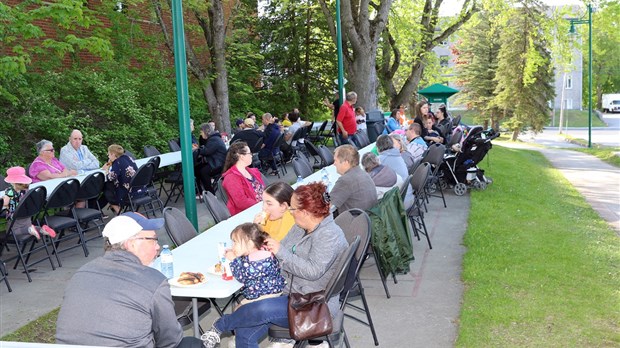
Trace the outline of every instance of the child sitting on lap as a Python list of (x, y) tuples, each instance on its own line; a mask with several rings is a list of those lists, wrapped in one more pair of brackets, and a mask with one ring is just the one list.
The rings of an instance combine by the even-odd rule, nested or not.
[(273, 254), (263, 248), (264, 242), (269, 236), (265, 231), (264, 233), (256, 223), (245, 223), (236, 227), (231, 233), (231, 238), (233, 242), (233, 248), (227, 251), (225, 255), (227, 259), (232, 261), (230, 265), (234, 278), (238, 281), (244, 284), (243, 291), (245, 299), (241, 301), (240, 305), (266, 298), (279, 296), (284, 288), (285, 284), (284, 278), (281, 274), (278, 260)]

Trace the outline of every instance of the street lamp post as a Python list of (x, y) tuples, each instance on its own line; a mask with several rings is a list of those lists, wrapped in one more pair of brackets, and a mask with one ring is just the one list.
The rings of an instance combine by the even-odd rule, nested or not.
[(589, 50), (588, 73), (588, 148), (592, 148), (592, 5), (588, 3), (587, 7), (588, 11), (588, 19), (569, 19), (570, 23), (570, 28), (569, 32), (573, 34), (577, 33), (576, 32), (575, 24), (588, 24), (588, 42)]

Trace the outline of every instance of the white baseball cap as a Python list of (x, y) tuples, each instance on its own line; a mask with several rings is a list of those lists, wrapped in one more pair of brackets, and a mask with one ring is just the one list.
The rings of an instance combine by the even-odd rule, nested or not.
[(109, 242), (112, 244), (120, 243), (134, 236), (143, 230), (152, 230), (157, 231), (163, 227), (165, 220), (160, 218), (149, 219), (140, 214), (132, 212), (128, 212), (116, 217), (115, 217), (106, 224), (102, 233), (103, 236), (108, 238)]

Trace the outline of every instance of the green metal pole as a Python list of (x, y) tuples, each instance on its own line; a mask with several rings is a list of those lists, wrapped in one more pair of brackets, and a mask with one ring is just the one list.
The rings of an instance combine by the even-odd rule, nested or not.
[(589, 99), (588, 122), (588, 148), (592, 148), (592, 5), (588, 3), (588, 17), (589, 39), (589, 63), (588, 68), (589, 74), (588, 72), (589, 80), (588, 78), (589, 90)]
[(338, 81), (339, 101), (342, 106), (344, 99), (344, 83), (343, 60), (342, 35), (341, 28), (340, 0), (336, 0), (336, 23), (337, 45), (337, 51), (338, 73)]
[(189, 105), (186, 56), (185, 49), (184, 26), (182, 6), (182, 0), (172, 0), (172, 16), (174, 51), (174, 57), (176, 76), (176, 82), (179, 122), (182, 163), (183, 174), (185, 207), (186, 215), (193, 225), (198, 231), (196, 203), (195, 200), (195, 185), (193, 169), (192, 142), (191, 138)]

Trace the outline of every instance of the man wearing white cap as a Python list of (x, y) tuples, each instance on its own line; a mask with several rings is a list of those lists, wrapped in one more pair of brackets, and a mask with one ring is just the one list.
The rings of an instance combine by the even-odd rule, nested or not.
[(129, 212), (113, 218), (104, 228), (103, 233), (105, 240), (105, 254), (81, 267), (74, 275), (66, 288), (63, 302), (58, 316), (56, 337), (57, 343), (70, 344), (125, 347), (201, 347), (201, 340), (191, 337), (183, 337), (183, 331), (177, 320), (168, 282), (165, 276), (157, 270), (147, 266), (157, 257), (159, 248), (156, 231), (163, 227), (164, 219), (148, 219), (138, 213)]

